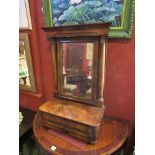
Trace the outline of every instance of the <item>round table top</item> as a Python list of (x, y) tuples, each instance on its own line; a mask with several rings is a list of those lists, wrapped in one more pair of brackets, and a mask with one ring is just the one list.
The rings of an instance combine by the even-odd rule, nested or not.
[[(49, 154), (58, 155), (102, 155), (111, 154), (117, 151), (125, 142), (128, 136), (129, 126), (129, 122), (125, 120), (121, 119), (111, 118), (110, 117), (104, 118), (102, 123), (101, 124), (101, 129), (99, 133), (98, 142), (95, 144), (91, 144), (85, 143), (85, 144), (84, 148), (80, 148), (65, 140), (59, 136), (58, 136), (48, 131), (50, 130), (46, 128), (41, 125), (41, 120), (40, 113), (38, 112), (35, 117), (33, 124), (33, 130), (36, 141), (40, 146), (43, 149)], [(54, 149), (55, 148), (53, 152), (51, 148), (52, 147), (52, 145)]]

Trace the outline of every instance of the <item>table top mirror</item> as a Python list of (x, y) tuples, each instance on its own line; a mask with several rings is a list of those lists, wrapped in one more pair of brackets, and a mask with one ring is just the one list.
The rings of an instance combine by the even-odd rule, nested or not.
[(69, 26), (55, 27), (47, 27), (42, 29), (46, 32), (46, 36), (51, 45), (52, 60), (54, 69), (54, 97), (52, 100), (48, 101), (39, 107), (39, 111), (41, 114), (41, 119), (42, 125), (50, 129), (62, 132), (79, 139), (92, 144), (96, 144), (104, 114), (105, 109), (103, 95), (104, 91), (105, 67), (105, 61), (107, 45), (107, 36), (110, 23), (101, 23), (99, 24), (90, 24)]

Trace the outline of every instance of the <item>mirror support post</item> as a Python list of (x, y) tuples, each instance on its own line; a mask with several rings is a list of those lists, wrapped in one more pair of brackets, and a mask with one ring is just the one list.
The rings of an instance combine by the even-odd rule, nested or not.
[(102, 106), (104, 104), (104, 100), (103, 95), (104, 91), (105, 75), (105, 61), (107, 48), (106, 50), (107, 47), (106, 46), (107, 42), (106, 44), (107, 41), (105, 37), (106, 36), (102, 36), (100, 37), (99, 46), (99, 50), (100, 48), (99, 53), (99, 58), (98, 62), (99, 60), (98, 69), (98, 78), (99, 76), (98, 85), (98, 94), (97, 105)]
[(50, 39), (50, 41), (51, 45), (50, 43), (51, 47), (52, 59), (53, 68), (54, 80), (54, 96), (57, 97), (58, 97), (58, 76), (57, 78), (58, 73), (57, 75), (58, 69), (57, 62), (56, 51), (57, 53), (56, 44), (56, 40), (54, 39)]

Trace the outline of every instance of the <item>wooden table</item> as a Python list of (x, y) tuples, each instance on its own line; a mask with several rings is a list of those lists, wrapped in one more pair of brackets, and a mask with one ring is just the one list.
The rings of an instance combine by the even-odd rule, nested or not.
[(25, 142), (25, 141), (29, 139), (33, 132), (32, 128), (33, 126), (33, 120), (36, 112), (23, 108), (20, 107), (19, 109), (21, 113), (22, 112), (23, 117), (23, 121), (21, 123), (19, 127), (19, 137), (20, 143), (19, 141), (20, 149), (19, 147), (20, 151), (20, 154), (22, 154), (23, 149), (23, 145)]
[[(120, 152), (121, 148), (125, 146), (125, 143), (127, 140), (129, 128), (129, 124), (128, 121), (120, 119), (109, 118), (104, 118), (104, 120), (101, 125), (101, 131), (98, 139), (98, 143), (96, 144), (90, 144), (86, 143), (85, 147), (82, 149), (80, 149), (76, 146), (64, 140), (59, 136), (59, 137), (49, 132), (49, 129), (42, 126), (41, 124), (40, 113), (38, 112), (35, 117), (33, 124), (33, 130), (36, 141), (37, 146), (39, 151), (41, 155), (99, 155), (116, 154), (120, 154)], [(50, 150), (52, 146), (57, 147), (55, 151)]]

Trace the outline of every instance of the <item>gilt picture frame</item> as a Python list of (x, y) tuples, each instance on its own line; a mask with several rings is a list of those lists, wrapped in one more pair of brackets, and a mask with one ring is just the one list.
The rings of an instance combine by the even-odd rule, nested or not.
[(28, 30), (32, 30), (32, 26), (31, 17), (30, 11), (29, 0), (19, 0), (19, 29), (21, 30), (25, 29)]
[(27, 90), (32, 92), (36, 92), (36, 88), (34, 74), (32, 60), (31, 50), (30, 47), (29, 38), (27, 33), (20, 33), (19, 36), (19, 88), (25, 90)]
[[(43, 0), (43, 10), (45, 26), (47, 27), (56, 26), (74, 25), (78, 24), (93, 23), (108, 22), (112, 22), (108, 36), (110, 38), (131, 38), (134, 21), (135, 9), (135, 0)], [(58, 2), (61, 1), (60, 3)]]

